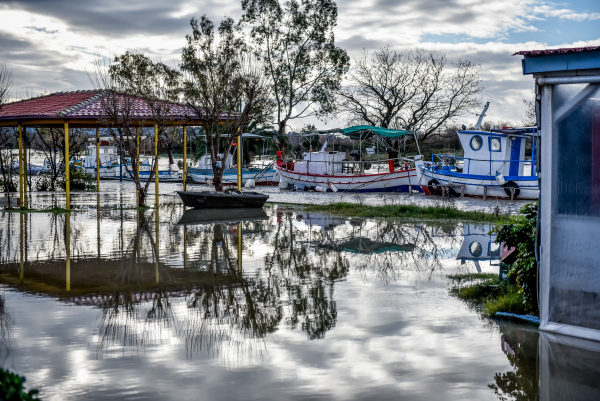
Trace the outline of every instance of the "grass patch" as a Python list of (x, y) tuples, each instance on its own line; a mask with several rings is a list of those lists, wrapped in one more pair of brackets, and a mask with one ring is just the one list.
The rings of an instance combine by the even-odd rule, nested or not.
[(306, 207), (307, 211), (316, 211), (327, 212), (343, 216), (362, 217), (382, 217), (415, 218), (447, 219), (491, 222), (496, 222), (506, 220), (510, 218), (510, 216), (502, 214), (498, 211), (497, 213), (487, 213), (479, 211), (462, 211), (453, 206), (432, 206), (398, 205), (368, 206), (353, 203), (341, 202), (327, 205), (310, 205)]
[(529, 312), (523, 295), (516, 286), (504, 281), (500, 280), (497, 274), (474, 273), (472, 274), (460, 274), (447, 276), (454, 284), (450, 291), (451, 294), (463, 300), (483, 306), (482, 310), (487, 316), (492, 317), (498, 312), (506, 312), (518, 314), (525, 314)]
[(509, 286), (508, 290), (505, 294), (490, 300), (484, 303), (484, 309), (489, 316), (494, 316), (496, 312), (506, 312), (518, 314), (526, 314), (526, 308), (523, 294), (519, 292), (515, 286)]
[(71, 209), (66, 209), (58, 207), (53, 207), (51, 208), (45, 209), (13, 208), (6, 208), (2, 210), (4, 211), (14, 213), (48, 213), (57, 214), (70, 213), (74, 211)]

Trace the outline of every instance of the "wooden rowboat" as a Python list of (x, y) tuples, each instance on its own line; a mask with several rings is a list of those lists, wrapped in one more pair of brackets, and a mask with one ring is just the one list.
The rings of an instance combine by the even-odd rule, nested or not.
[(185, 206), (200, 209), (204, 209), (213, 208), (217, 209), (230, 208), (261, 208), (270, 196), (255, 192), (244, 192), (240, 194), (234, 193), (226, 193), (202, 191), (177, 191), (178, 194), (182, 200)]

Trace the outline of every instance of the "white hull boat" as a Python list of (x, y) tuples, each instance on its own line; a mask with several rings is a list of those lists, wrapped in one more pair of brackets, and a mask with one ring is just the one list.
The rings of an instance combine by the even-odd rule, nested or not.
[(372, 162), (350, 161), (345, 160), (346, 152), (321, 152), (305, 153), (303, 161), (292, 163), (278, 162), (277, 169), (280, 174), (280, 187), (293, 187), (297, 189), (311, 188), (347, 192), (407, 192), (411, 189), (421, 191), (415, 168), (390, 168), (387, 160), (384, 169), (364, 169)]
[[(432, 160), (427, 162), (420, 160), (416, 162), (418, 180), (424, 192), (429, 195), (440, 195), (444, 193), (477, 197), (487, 197), (513, 199), (539, 199), (539, 188), (536, 167), (536, 147), (535, 136), (537, 131), (536, 127), (520, 128), (506, 128), (486, 131), (476, 129), (459, 131), (458, 135), (464, 150), (464, 158), (451, 155), (432, 155)], [(479, 128), (483, 116), (489, 105), (488, 103), (477, 124)], [(531, 152), (526, 152), (528, 140), (532, 145)]]

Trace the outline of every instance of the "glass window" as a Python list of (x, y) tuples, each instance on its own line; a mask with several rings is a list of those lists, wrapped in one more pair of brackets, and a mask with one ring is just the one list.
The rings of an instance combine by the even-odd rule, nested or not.
[(500, 152), (501, 150), (501, 139), (496, 137), (490, 137), (489, 139), (490, 151), (496, 152)]
[(470, 145), (472, 149), (476, 151), (480, 149), (481, 149), (483, 142), (481, 136), (477, 135), (475, 136), (473, 136), (470, 142)]
[(469, 251), (473, 257), (480, 257), (482, 254), (482, 247), (480, 243), (478, 242), (472, 242), (469, 247)]

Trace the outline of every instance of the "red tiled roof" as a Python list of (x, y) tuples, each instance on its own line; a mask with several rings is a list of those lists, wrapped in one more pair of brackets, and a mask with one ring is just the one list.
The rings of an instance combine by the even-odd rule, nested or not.
[(97, 91), (79, 91), (75, 92), (62, 92), (16, 102), (4, 105), (0, 111), (0, 118), (5, 117), (57, 117), (61, 112), (74, 107), (96, 95)]
[[(102, 105), (103, 91), (90, 90), (88, 91), (61, 92), (7, 104), (0, 109), (0, 119), (6, 119), (18, 117), (33, 117), (62, 118), (66, 117), (93, 118), (102, 118), (105, 114)], [(140, 118), (152, 118), (152, 111), (145, 99), (135, 98), (133, 102), (133, 116)], [(176, 103), (171, 103), (171, 108), (170, 112), (172, 116), (194, 118), (195, 114), (190, 108)], [(125, 95), (118, 94), (117, 96), (124, 99)]]
[(520, 51), (513, 54), (513, 55), (522, 55), (528, 57), (533, 57), (553, 55), (559, 54), (576, 53), (600, 51), (600, 46), (596, 47), (591, 47), (569, 48), (554, 49), (538, 50)]

